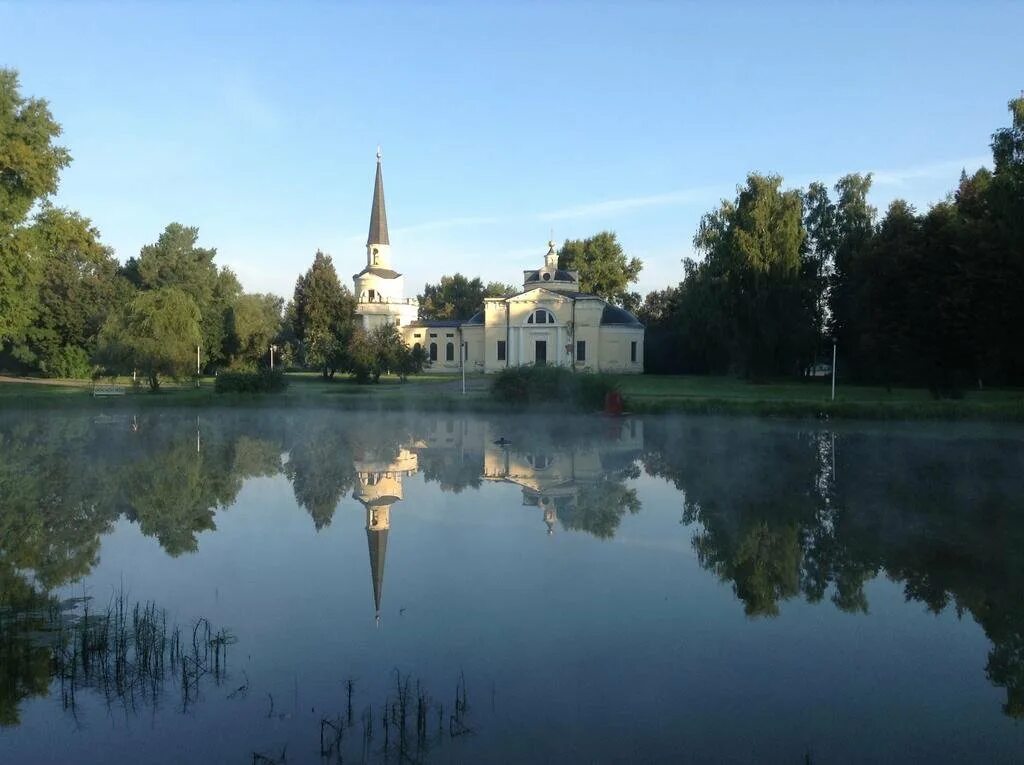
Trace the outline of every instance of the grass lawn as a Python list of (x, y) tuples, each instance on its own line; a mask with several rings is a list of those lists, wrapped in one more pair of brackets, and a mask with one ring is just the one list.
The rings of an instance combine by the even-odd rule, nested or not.
[(835, 400), (831, 400), (831, 382), (826, 379), (799, 381), (775, 381), (757, 384), (730, 377), (696, 376), (639, 376), (619, 376), (619, 383), (629, 407), (641, 412), (678, 411), (831, 417), (875, 418), (967, 418), (1024, 420), (1024, 389), (992, 389), (981, 391), (967, 391), (961, 400), (936, 400), (925, 388), (885, 387), (844, 384), (837, 384)]
[[(968, 392), (959, 400), (934, 400), (927, 390), (918, 388), (891, 388), (839, 384), (833, 402), (829, 380), (777, 381), (757, 385), (731, 377), (618, 375), (628, 410), (638, 413), (677, 412), (799, 417), (875, 419), (968, 419), (1024, 421), (1024, 389), (996, 389)], [(165, 383), (158, 394), (151, 394), (146, 387), (132, 390), (130, 377), (119, 381), (128, 391), (123, 397), (93, 398), (91, 381), (33, 380), (0, 377), (0, 408), (68, 406), (253, 406), (329, 406), (351, 408), (503, 410), (507, 408), (489, 399), (489, 378), (480, 374), (467, 376), (467, 394), (462, 394), (461, 377), (454, 375), (414, 375), (404, 383), (388, 375), (375, 385), (359, 385), (344, 375), (329, 381), (317, 373), (289, 373), (289, 388), (282, 394), (216, 394), (212, 377), (203, 378), (198, 389), (191, 383)]]

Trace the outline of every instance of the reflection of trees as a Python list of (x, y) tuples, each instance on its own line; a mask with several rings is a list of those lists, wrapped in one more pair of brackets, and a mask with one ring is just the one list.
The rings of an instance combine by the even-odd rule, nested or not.
[(479, 452), (465, 453), (452, 449), (429, 448), (418, 451), (418, 465), (425, 482), (437, 482), (443, 492), (459, 493), (468, 488), (477, 489), (482, 485), (483, 458)]
[(0, 564), (0, 727), (16, 725), (20, 722), (19, 703), (32, 696), (45, 696), (49, 690), (51, 656), (49, 647), (31, 639), (32, 635), (48, 626), (47, 613), (54, 605), (49, 597), (40, 594), (7, 566)]
[(785, 426), (700, 420), (651, 423), (646, 433), (645, 467), (649, 473), (670, 478), (684, 493), (683, 521), (695, 524), (694, 546), (702, 565), (732, 584), (748, 615), (777, 615), (780, 602), (800, 595), (814, 603), (828, 596), (842, 611), (868, 611), (864, 585), (882, 570), (891, 580), (902, 582), (906, 596), (936, 613), (950, 606), (973, 615), (993, 644), (986, 670), (990, 681), (1007, 689), (1006, 714), (1024, 718), (1024, 514), (1019, 498), (1024, 495), (1024, 455), (1018, 443), (991, 440), (945, 440), (924, 434), (847, 433), (836, 437), (834, 452), (832, 436)]
[(609, 539), (614, 536), (624, 515), (638, 513), (641, 505), (635, 489), (626, 487), (623, 482), (626, 478), (636, 478), (639, 474), (639, 469), (633, 465), (625, 469), (603, 475), (598, 481), (582, 483), (578, 486), (574, 502), (555, 502), (556, 514), (564, 529), (584, 531), (602, 539)]

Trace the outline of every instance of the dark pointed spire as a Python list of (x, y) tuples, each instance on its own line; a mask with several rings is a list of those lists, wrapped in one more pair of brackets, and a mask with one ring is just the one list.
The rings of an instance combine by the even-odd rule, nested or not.
[(378, 146), (377, 157), (377, 165), (367, 245), (380, 244), (389, 245), (388, 229), (384, 197), (381, 162), (382, 152)]
[(388, 534), (388, 529), (372, 530), (368, 528), (367, 534), (375, 610), (378, 618), (380, 613), (385, 562)]

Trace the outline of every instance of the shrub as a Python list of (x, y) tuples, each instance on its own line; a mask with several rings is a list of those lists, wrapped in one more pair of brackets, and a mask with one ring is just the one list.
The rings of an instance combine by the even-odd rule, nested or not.
[(257, 371), (225, 371), (218, 374), (215, 384), (216, 393), (281, 393), (288, 387), (288, 382), (283, 372), (276, 370), (262, 369)]
[(584, 410), (598, 410), (603, 407), (606, 395), (613, 391), (619, 391), (619, 387), (613, 378), (604, 374), (585, 372), (573, 372), (566, 368), (551, 366), (508, 367), (497, 374), (492, 385), (492, 396), (500, 402), (520, 404), (567, 403)]

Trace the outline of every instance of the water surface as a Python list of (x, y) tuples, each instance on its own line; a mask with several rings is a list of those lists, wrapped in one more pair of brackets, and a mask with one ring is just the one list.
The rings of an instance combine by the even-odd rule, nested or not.
[[(241, 410), (123, 414), (0, 414), (0, 748), (4, 762), (252, 762), (254, 754), (291, 763), (351, 761), (705, 761), (710, 762), (1021, 761), (1024, 744), (1024, 430), (989, 426), (842, 426), (711, 418), (589, 419)], [(145, 642), (129, 628), (121, 676), (77, 650), (86, 606), (94, 626), (117, 599), (151, 605), (183, 638), (156, 670), (133, 653)], [(404, 739), (398, 725), (405, 682), (408, 720)]]

